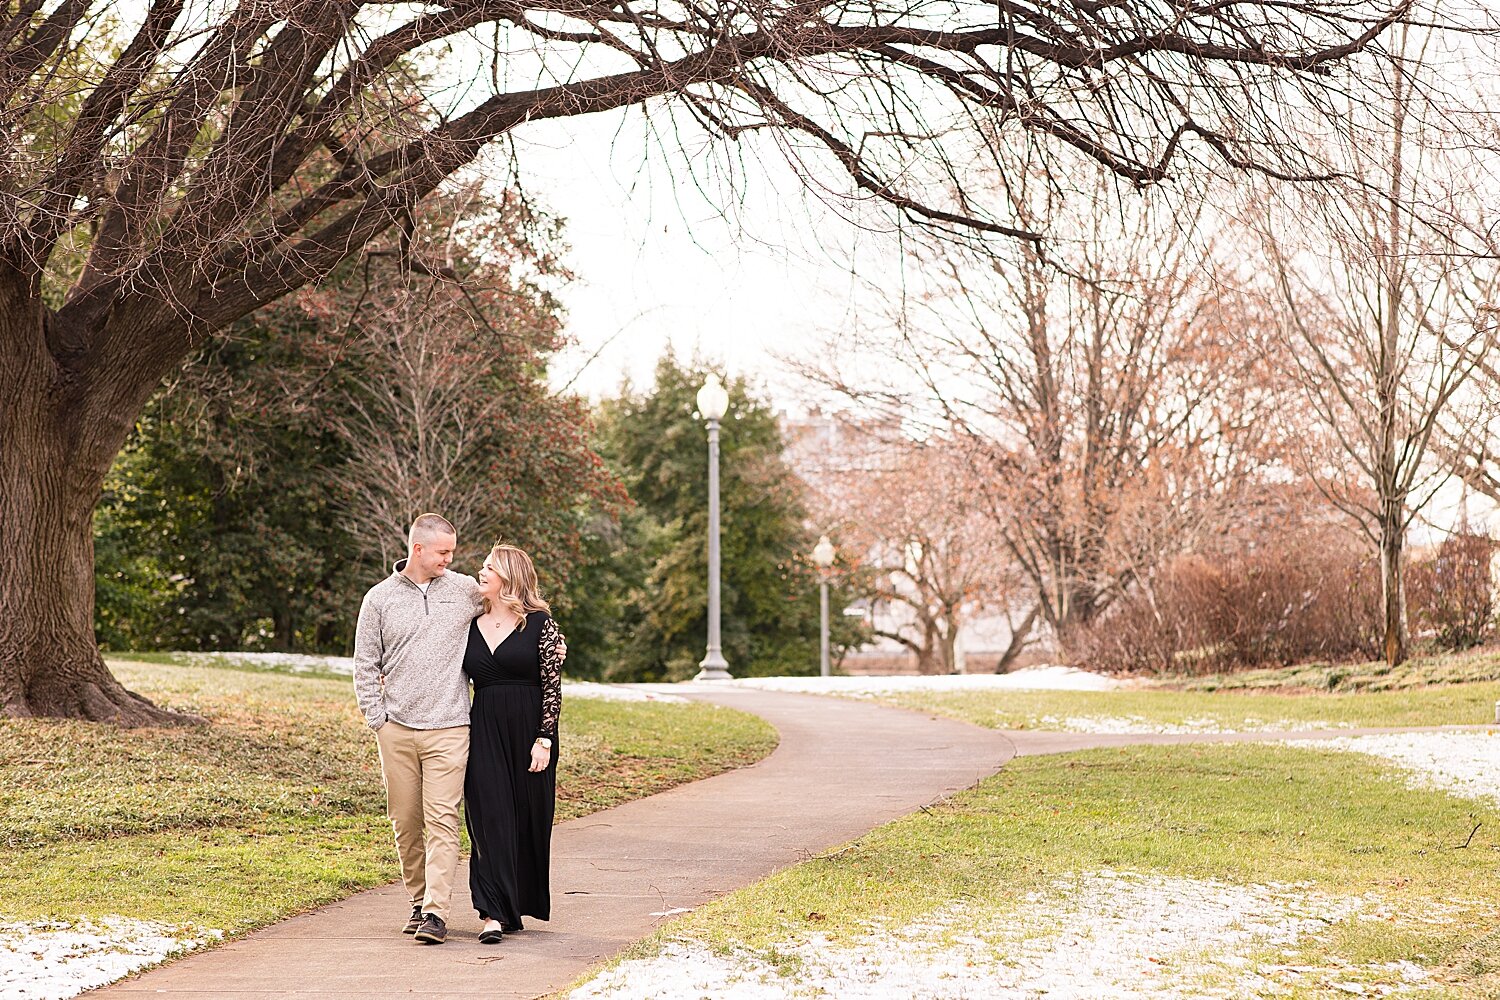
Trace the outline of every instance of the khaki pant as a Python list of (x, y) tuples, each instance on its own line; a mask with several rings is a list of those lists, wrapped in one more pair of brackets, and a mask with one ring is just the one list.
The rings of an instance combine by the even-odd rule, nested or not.
[(447, 920), (452, 887), (460, 851), (459, 818), (469, 746), (468, 726), (418, 731), (388, 720), (376, 733), (391, 822), (400, 859), (403, 881), (413, 905)]

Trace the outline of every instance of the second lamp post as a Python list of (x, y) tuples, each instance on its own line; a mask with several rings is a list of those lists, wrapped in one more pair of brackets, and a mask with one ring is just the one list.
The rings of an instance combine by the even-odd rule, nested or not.
[(720, 537), (719, 514), (719, 427), (728, 407), (728, 395), (716, 374), (710, 373), (696, 398), (699, 414), (707, 421), (709, 453), (708, 592), (708, 625), (707, 650), (695, 680), (731, 680), (727, 662), (722, 655), (720, 639)]

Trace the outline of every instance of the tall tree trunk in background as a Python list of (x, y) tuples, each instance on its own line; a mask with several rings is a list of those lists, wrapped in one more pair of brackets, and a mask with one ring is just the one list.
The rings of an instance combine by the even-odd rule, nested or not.
[(278, 604), (270, 610), (273, 623), (273, 632), (271, 647), (274, 651), (290, 653), (294, 650), (295, 627), (295, 618), (291, 608), (285, 604)]
[(1379, 495), (1378, 530), (1383, 613), (1382, 646), (1387, 664), (1393, 667), (1405, 661), (1408, 642), (1403, 557), (1406, 516), (1406, 486), (1401, 473), (1398, 450), (1403, 429), (1398, 426), (1402, 377), (1408, 360), (1400, 355), (1405, 256), (1412, 251), (1403, 231), (1403, 157), (1407, 107), (1404, 64), (1399, 54), (1394, 64), (1393, 115), (1388, 216), (1389, 229), (1385, 237), (1385, 313), (1380, 334), (1376, 379), (1380, 452), (1376, 460)]
[(921, 622), (923, 635), (918, 664), (918, 672), (923, 675), (936, 675), (944, 672), (942, 637), (935, 618), (925, 616)]
[(1029, 646), (1031, 633), (1041, 612), (1041, 604), (1032, 607), (1020, 625), (1013, 625), (1007, 646), (995, 666), (994, 673), (999, 674), (1007, 673), (1020, 655)]
[(1435, 492), (1444, 469), (1427, 458), (1450, 461), (1470, 443), (1470, 380), (1492, 371), (1499, 331), (1481, 315), (1497, 286), (1494, 254), (1486, 250), (1495, 227), (1484, 179), (1494, 176), (1488, 159), (1468, 155), (1453, 123), (1453, 111), (1432, 104), (1426, 53), (1437, 39), (1425, 31), (1410, 39), (1405, 27), (1396, 32), (1390, 57), (1389, 110), (1364, 133), (1352, 136), (1345, 154), (1352, 179), (1322, 206), (1304, 196), (1271, 206), (1263, 238), (1282, 293), (1285, 351), (1276, 352), (1325, 433), (1311, 435), (1299, 462), (1326, 497), (1358, 524), (1376, 551), (1382, 603), (1378, 621), (1381, 655), (1391, 667), (1403, 662), (1410, 653), (1406, 605), (1405, 533)]
[(1388, 665), (1395, 666), (1405, 661), (1408, 655), (1408, 635), (1404, 579), (1404, 531), (1400, 526), (1403, 514), (1398, 507), (1392, 516), (1382, 519), (1380, 553), (1383, 618), (1383, 654)]
[(954, 614), (944, 616), (943, 623), (944, 627), (939, 633), (940, 656), (938, 666), (938, 672), (944, 674), (953, 674), (957, 672), (958, 615)]

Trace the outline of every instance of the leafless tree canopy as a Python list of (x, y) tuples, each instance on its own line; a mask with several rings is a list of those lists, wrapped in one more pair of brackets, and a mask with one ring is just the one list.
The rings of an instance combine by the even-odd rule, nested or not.
[(1043, 174), (1008, 174), (1005, 192), (1019, 218), (1050, 222), (1056, 235), (1045, 256), (1024, 240), (986, 257), (936, 245), (913, 251), (912, 270), (926, 277), (901, 303), (888, 332), (872, 334), (858, 349), (845, 343), (832, 357), (875, 356), (884, 378), (853, 375), (839, 366), (806, 374), (861, 407), (929, 415), (934, 429), (965, 444), (974, 500), (983, 506), (1008, 559), (1026, 576), (1041, 618), (1062, 647), (1129, 588), (1148, 585), (1162, 561), (1209, 533), (1253, 473), (1275, 394), (1258, 377), (1260, 331), (1229, 292), (1232, 278), (1215, 263), (1213, 245), (1192, 231), (1196, 200), (1174, 197), (1116, 213), (1105, 179), (1095, 170), (1096, 197), (1083, 206), (1064, 206)]
[(1149, 184), (1195, 158), (1284, 178), (1316, 176), (1324, 169), (1303, 151), (1307, 131), (1336, 129), (1346, 102), (1382, 78), (1367, 71), (1394, 25), (1417, 16), (1407, 0), (1306, 0), (1283, 3), (1018, 3), (1007, 0), (805, 2), (684, 0), (373, 2), (354, 0), (19, 0), (0, 15), (0, 365), (17, 390), (0, 401), (0, 522), (7, 536), (0, 571), (0, 713), (69, 715), (136, 723), (165, 718), (110, 677), (93, 642), (91, 510), (107, 469), (152, 390), (203, 339), (259, 307), (324, 276), (382, 232), (410, 220), (419, 202), (497, 141), (537, 120), (571, 118), (668, 99), (722, 138), (766, 130), (840, 180), (832, 189), (892, 205), (908, 218), (960, 232), (1027, 237), (1034, 233), (968, 181), (998, 168), (1001, 149), (1045, 170), (1058, 152), (1095, 161), (1126, 183)]
[(1263, 227), (1265, 250), (1285, 341), (1277, 356), (1339, 454), (1335, 462), (1303, 462), (1330, 500), (1354, 518), (1379, 550), (1384, 608), (1384, 654), (1392, 666), (1406, 659), (1408, 643), (1404, 589), (1405, 535), (1447, 473), (1435, 456), (1463, 471), (1487, 434), (1469, 421), (1500, 338), (1488, 315), (1500, 284), (1492, 235), (1495, 219), (1486, 179), (1493, 183), (1494, 157), (1476, 156), (1448, 131), (1449, 118), (1428, 94), (1434, 76), (1431, 33), (1398, 30), (1389, 109), (1366, 133), (1336, 151), (1349, 176), (1316, 201), (1303, 192), (1284, 192)]
[[(859, 186), (923, 219), (996, 231), (1026, 230), (951, 184), (966, 156), (964, 126), (1023, 142), (1039, 136), (1075, 148), (1133, 182), (1159, 180), (1191, 146), (1237, 164), (1291, 176), (1318, 172), (1288, 137), (1287, 114), (1316, 114), (1348, 79), (1342, 61), (1375, 47), (1406, 4), (1332, 1), (1287, 4), (745, 3), (382, 3), (251, 0), (240, 3), (152, 2), (136, 24), (118, 23), (105, 2), (24, 3), (0, 27), (0, 93), (7, 146), (3, 209), (4, 261), (34, 286), (44, 269), (67, 270), (71, 255), (88, 250), (53, 324), (60, 348), (85, 349), (89, 334), (133, 290), (152, 290), (134, 310), (165, 300), (172, 313), (142, 323), (210, 330), (327, 272), (500, 136), (532, 120), (582, 115), (676, 94), (712, 129), (731, 136), (762, 127), (794, 133), (831, 154)], [(461, 40), (488, 57), (493, 94), (446, 107), (424, 99), (409, 79), (413, 57)], [(507, 87), (523, 75), (546, 85)]]
[(958, 668), (959, 629), (981, 615), (1004, 616), (1009, 624), (1008, 648), (1001, 654), (995, 672), (1004, 672), (1026, 647), (1039, 612), (1027, 593), (1024, 579), (987, 512), (983, 484), (975, 481), (964, 441), (938, 440), (918, 443), (903, 436), (897, 421), (846, 424), (844, 432), (863, 461), (830, 468), (810, 477), (810, 502), (816, 523), (832, 532), (850, 565), (867, 573), (869, 590), (875, 601), (874, 634), (898, 642), (916, 656), (919, 673), (953, 673)]

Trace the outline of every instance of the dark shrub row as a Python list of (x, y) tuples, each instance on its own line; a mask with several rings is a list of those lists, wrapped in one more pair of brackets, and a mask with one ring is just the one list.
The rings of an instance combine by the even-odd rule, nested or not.
[[(1197, 674), (1316, 660), (1375, 659), (1379, 654), (1380, 582), (1378, 566), (1345, 536), (1325, 528), (1304, 530), (1248, 551), (1185, 555), (1173, 561), (1148, 584), (1135, 587), (1074, 639), (1071, 652), (1075, 661), (1103, 671)], [(1463, 649), (1483, 641), (1494, 624), (1495, 609), (1489, 561), (1497, 543), (1481, 535), (1466, 533), (1449, 538), (1431, 557), (1412, 563), (1407, 575), (1408, 613), (1413, 633), (1446, 649)]]

